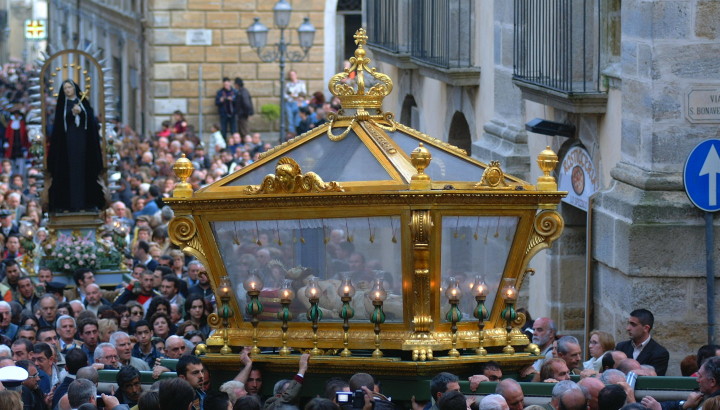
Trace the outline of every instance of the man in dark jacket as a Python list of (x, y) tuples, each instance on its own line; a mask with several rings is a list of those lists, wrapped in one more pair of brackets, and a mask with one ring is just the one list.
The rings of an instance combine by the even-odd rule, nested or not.
[(618, 343), (615, 350), (624, 352), (628, 358), (632, 358), (638, 361), (642, 365), (650, 365), (654, 367), (658, 376), (665, 376), (667, 370), (669, 358), (669, 352), (661, 345), (651, 338), (650, 333), (654, 324), (654, 317), (652, 313), (645, 309), (636, 309), (630, 313), (626, 329), (631, 340)]
[(237, 124), (238, 122), (237, 130), (243, 138), (250, 133), (248, 122), (248, 117), (254, 115), (254, 110), (251, 96), (248, 90), (244, 87), (244, 83), (242, 79), (236, 76), (234, 83), (238, 94), (235, 105), (237, 116)]
[[(230, 79), (227, 77), (223, 77), (223, 86), (216, 94), (215, 103), (218, 108), (221, 124), (221, 130), (223, 137), (227, 140), (229, 130), (231, 134), (236, 132), (236, 113), (235, 106), (238, 95), (237, 91), (233, 88)], [(227, 129), (229, 125), (230, 130)]]

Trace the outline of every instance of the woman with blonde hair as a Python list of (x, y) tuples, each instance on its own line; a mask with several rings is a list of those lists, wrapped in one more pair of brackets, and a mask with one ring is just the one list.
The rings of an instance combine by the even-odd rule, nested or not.
[(2, 390), (0, 393), (0, 409), (16, 410), (15, 409), (19, 410), (23, 409), (23, 405), (20, 393), (16, 391), (8, 390)]
[(606, 332), (598, 330), (593, 330), (590, 334), (588, 345), (588, 350), (590, 355), (590, 359), (583, 363), (583, 369), (592, 369), (598, 372), (602, 371), (602, 358), (605, 353), (614, 349), (615, 343), (613, 336)]
[(99, 342), (101, 343), (105, 342), (109, 342), (110, 335), (118, 330), (118, 322), (114, 319), (103, 318), (98, 320), (98, 332)]

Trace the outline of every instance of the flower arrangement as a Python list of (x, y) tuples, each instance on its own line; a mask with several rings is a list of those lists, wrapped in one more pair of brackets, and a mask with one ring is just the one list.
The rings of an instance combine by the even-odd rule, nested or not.
[(80, 236), (59, 234), (57, 241), (53, 244), (49, 244), (45, 245), (46, 254), (48, 254), (48, 266), (54, 271), (58, 271), (70, 273), (80, 268), (86, 268), (94, 270), (99, 269), (112, 269), (117, 268), (121, 260), (121, 254), (110, 244), (99, 243), (94, 241), (93, 233), (89, 232), (86, 236)]

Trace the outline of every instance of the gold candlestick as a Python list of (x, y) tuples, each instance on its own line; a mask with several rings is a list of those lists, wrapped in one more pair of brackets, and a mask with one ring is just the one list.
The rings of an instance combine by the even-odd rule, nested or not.
[(476, 350), (476, 354), (481, 355), (486, 355), (487, 351), (484, 347), (484, 322), (488, 317), (488, 312), (484, 304), (487, 294), (487, 286), (482, 277), (482, 276), (477, 275), (475, 281), (473, 288), (477, 305), (473, 313), (474, 317), (478, 319), (478, 326), (479, 332), (478, 336), (479, 342), (479, 346)]
[(458, 280), (452, 276), (449, 280), (449, 285), (445, 292), (445, 294), (448, 299), (450, 306), (450, 308), (446, 315), (446, 320), (451, 322), (452, 343), (452, 347), (448, 354), (451, 357), (456, 358), (460, 356), (460, 354), (456, 347), (457, 345), (457, 324), (462, 318), (462, 313), (458, 308), (458, 304), (462, 295), (462, 293), (460, 289)]
[(280, 290), (280, 301), (282, 308), (277, 314), (278, 319), (282, 321), (281, 331), (282, 329), (282, 346), (279, 352), (280, 355), (288, 355), (291, 353), (291, 349), (287, 345), (287, 339), (288, 321), (292, 318), (292, 314), (289, 309), (289, 307), (294, 297), (294, 293), (292, 289), (292, 280), (284, 280), (283, 286)]
[(245, 281), (243, 285), (247, 293), (249, 301), (246, 306), (246, 313), (252, 317), (251, 323), (253, 328), (253, 345), (251, 351), (252, 354), (259, 354), (261, 351), (258, 346), (257, 329), (259, 322), (258, 316), (263, 311), (263, 307), (258, 297), (263, 286), (263, 282), (256, 274), (252, 273)]
[(319, 287), (317, 282), (317, 278), (312, 278), (306, 287), (305, 294), (311, 304), (307, 314), (308, 320), (312, 320), (313, 340), (313, 348), (310, 353), (312, 355), (320, 355), (324, 352), (318, 348), (318, 338), (317, 334), (319, 321), (322, 317), (322, 312), (318, 306), (320, 293)]
[(340, 312), (340, 316), (343, 320), (343, 343), (344, 347), (340, 354), (341, 357), (349, 357), (353, 353), (348, 349), (349, 341), (349, 321), (354, 315), (354, 309), (349, 305), (355, 293), (355, 289), (350, 279), (346, 278), (338, 289), (338, 294), (340, 297), (343, 304), (342, 308)]
[(374, 323), (375, 343), (375, 349), (372, 354), (372, 358), (379, 358), (383, 357), (383, 352), (379, 349), (380, 345), (380, 326), (385, 320), (385, 315), (382, 308), (383, 307), (383, 303), (387, 296), (386, 292), (384, 289), (382, 279), (377, 279), (373, 288), (370, 294), (374, 308), (373, 314), (371, 316), (370, 321)]
[(514, 285), (515, 278), (504, 278), (505, 284), (502, 290), (502, 296), (505, 302), (506, 307), (501, 313), (501, 317), (505, 318), (507, 331), (507, 344), (502, 351), (507, 354), (514, 354), (515, 350), (511, 344), (511, 340), (512, 322), (517, 318), (517, 314), (514, 308), (514, 305), (517, 298), (517, 291)]
[(223, 342), (224, 344), (220, 351), (221, 354), (229, 354), (233, 351), (228, 345), (228, 336), (229, 318), (233, 316), (233, 312), (230, 308), (229, 303), (231, 292), (231, 286), (228, 276), (221, 277), (221, 282), (218, 289), (218, 295), (221, 301), (222, 305), (220, 309), (220, 315), (223, 320)]

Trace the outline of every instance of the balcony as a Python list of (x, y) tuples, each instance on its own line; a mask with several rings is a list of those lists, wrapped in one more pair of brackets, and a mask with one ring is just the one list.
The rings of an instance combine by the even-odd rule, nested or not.
[(574, 113), (605, 113), (607, 97), (600, 85), (600, 37), (601, 25), (600, 0), (514, 0), (514, 68), (513, 77), (514, 83), (520, 87), (524, 98)]
[(369, 45), (380, 59), (400, 68), (409, 69), (418, 69), (421, 74), (456, 86), (479, 85), (480, 68), (475, 66), (474, 59), (475, 44), (474, 37), (474, 1), (470, 0), (367, 0), (368, 31), (370, 40)]

